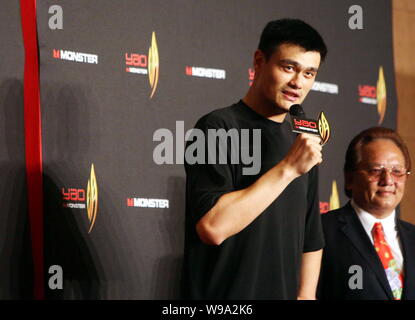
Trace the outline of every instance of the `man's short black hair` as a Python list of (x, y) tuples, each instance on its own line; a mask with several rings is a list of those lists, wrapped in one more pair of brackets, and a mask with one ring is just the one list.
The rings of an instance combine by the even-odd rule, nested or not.
[(298, 19), (282, 19), (269, 22), (263, 30), (258, 47), (268, 60), (280, 44), (288, 43), (298, 45), (302, 47), (307, 51), (316, 51), (320, 53), (321, 61), (324, 61), (327, 53), (327, 48), (320, 34), (312, 27), (303, 21)]

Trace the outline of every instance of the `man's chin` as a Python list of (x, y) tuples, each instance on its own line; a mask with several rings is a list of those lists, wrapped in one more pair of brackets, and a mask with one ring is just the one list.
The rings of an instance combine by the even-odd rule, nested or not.
[(289, 112), (290, 109), (292, 105), (293, 105), (297, 103), (288, 103), (284, 101), (283, 103), (275, 103), (275, 107), (279, 112), (280, 113), (285, 113)]
[(374, 202), (374, 207), (378, 210), (384, 211), (387, 212), (391, 211), (390, 212), (394, 210), (398, 204), (395, 198), (391, 199), (379, 199)]

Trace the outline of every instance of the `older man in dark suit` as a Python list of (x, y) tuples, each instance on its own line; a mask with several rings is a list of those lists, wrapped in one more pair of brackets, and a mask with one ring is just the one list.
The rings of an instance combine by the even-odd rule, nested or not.
[(322, 220), (326, 244), (323, 255), (318, 292), (319, 299), (393, 300), (415, 299), (415, 226), (397, 218), (395, 210), (403, 196), (411, 165), (408, 149), (398, 134), (389, 128), (375, 127), (362, 132), (354, 138), (348, 147), (344, 169), (345, 179), (345, 191), (351, 200), (346, 206), (323, 215)]

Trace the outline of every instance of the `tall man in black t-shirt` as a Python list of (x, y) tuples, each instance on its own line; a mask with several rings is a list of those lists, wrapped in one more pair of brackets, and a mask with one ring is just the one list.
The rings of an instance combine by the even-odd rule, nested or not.
[[(246, 96), (234, 105), (213, 111), (200, 119), (194, 127), (206, 135), (205, 161), (190, 161), (186, 158), (185, 168), (187, 176), (186, 195), (186, 225), (183, 279), (183, 297), (189, 299), (314, 299), (324, 243), (319, 212), (317, 165), (322, 162), (320, 138), (305, 134), (294, 136), (285, 118), (292, 104), (301, 104), (312, 87), (321, 62), (325, 57), (327, 50), (323, 40), (317, 31), (303, 21), (291, 19), (284, 19), (269, 22), (262, 33), (258, 49), (254, 56), (255, 78)], [(253, 160), (251, 169), (241, 160), (243, 151), (258, 155), (253, 159), (261, 162), (257, 169)], [(221, 129), (232, 133), (213, 150), (217, 138), (210, 133)], [(217, 154), (211, 151), (225, 151), (228, 162), (214, 161)], [(236, 145), (225, 144), (235, 136), (235, 132), (239, 133)], [(243, 139), (243, 130), (249, 130), (251, 139)], [(254, 137), (260, 131), (260, 141)]]

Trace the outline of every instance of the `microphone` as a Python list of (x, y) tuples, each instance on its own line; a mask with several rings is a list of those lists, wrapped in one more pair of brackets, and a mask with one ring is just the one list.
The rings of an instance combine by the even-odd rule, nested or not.
[(301, 116), (305, 117), (305, 113), (301, 105), (299, 104), (294, 104), (290, 107), (289, 112), (291, 116), (296, 116), (301, 117)]
[(321, 112), (318, 121), (313, 119), (307, 118), (303, 109), (301, 105), (295, 104), (290, 107), (289, 112), (291, 116), (292, 132), (301, 133), (306, 133), (316, 135), (321, 138), (321, 144), (323, 145), (327, 143), (330, 137), (330, 127), (326, 118), (323, 112)]

